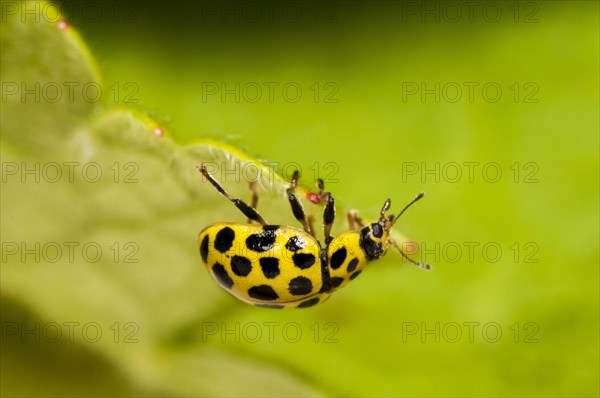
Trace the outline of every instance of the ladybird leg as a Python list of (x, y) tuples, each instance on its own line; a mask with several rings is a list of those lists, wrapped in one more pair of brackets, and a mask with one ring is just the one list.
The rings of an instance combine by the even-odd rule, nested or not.
[(319, 178), (316, 182), (317, 187), (319, 190), (318, 196), (320, 202), (326, 200), (329, 195), (329, 193), (325, 192), (324, 187), (324, 182), (323, 180)]
[(321, 267), (322, 287), (319, 293), (325, 293), (330, 291), (333, 289), (333, 285), (331, 281), (330, 268), (329, 270), (327, 255), (327, 248), (322, 248), (319, 255), (320, 259)]
[(326, 201), (323, 214), (323, 226), (324, 230), (325, 244), (327, 245), (334, 239), (331, 235), (331, 230), (335, 217), (335, 201), (330, 192), (326, 192), (324, 188), (324, 181), (321, 179), (317, 179), (316, 183), (319, 190), (318, 197), (320, 202)]
[(417, 266), (426, 270), (430, 270), (431, 266), (428, 264), (420, 262), (415, 261), (408, 257), (400, 247), (394, 240), (388, 239), (388, 243), (394, 246), (407, 261)]
[(251, 220), (259, 223), (262, 225), (266, 225), (266, 222), (254, 208), (243, 201), (239, 199), (232, 198), (224, 189), (209, 173), (203, 163), (199, 168), (199, 170), (202, 174), (213, 186), (217, 191), (233, 203), (247, 218)]
[(327, 197), (327, 201), (324, 209), (323, 218), (324, 232), (325, 240), (325, 244), (327, 245), (334, 239), (331, 235), (331, 230), (335, 217), (335, 202), (333, 197), (330, 193), (326, 193)]
[(294, 216), (298, 221), (302, 223), (304, 230), (312, 236), (314, 236), (307, 219), (302, 205), (298, 199), (295, 194), (295, 190), (300, 174), (297, 169), (293, 174), (292, 180), (290, 185), (286, 192), (287, 192), (289, 202), (291, 206)]
[[(256, 210), (258, 205), (259, 197), (257, 183), (257, 181), (253, 181), (249, 183), (249, 186), (252, 192), (251, 204), (250, 206), (254, 209)], [(249, 217), (248, 220), (249, 224), (252, 221)]]
[(358, 225), (355, 220), (356, 212), (352, 210), (349, 210), (346, 215), (348, 224), (349, 230), (353, 231), (358, 229), (357, 226)]
[(347, 218), (350, 230), (357, 230), (363, 227), (364, 225), (363, 220), (359, 217), (358, 216), (356, 211), (354, 210), (350, 210), (347, 214)]
[(308, 215), (307, 220), (309, 227), (311, 231), (315, 231), (314, 226), (314, 216), (312, 215)]
[(327, 198), (328, 193), (324, 191), (324, 182), (321, 178), (316, 180), (316, 185), (318, 189), (318, 192), (313, 194), (314, 193), (309, 193), (309, 199), (312, 203), (316, 204), (320, 204), (324, 202)]

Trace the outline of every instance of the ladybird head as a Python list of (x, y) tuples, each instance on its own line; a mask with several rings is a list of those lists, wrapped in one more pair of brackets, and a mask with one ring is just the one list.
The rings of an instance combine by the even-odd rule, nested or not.
[(391, 229), (402, 214), (413, 204), (425, 196), (423, 191), (408, 204), (404, 208), (397, 216), (385, 214), (390, 207), (391, 203), (390, 199), (387, 199), (382, 208), (380, 213), (380, 217), (378, 221), (365, 226), (360, 231), (360, 245), (365, 253), (368, 261), (372, 261), (381, 258), (387, 251), (389, 245), (394, 246), (401, 254), (405, 259), (414, 264), (425, 269), (431, 269), (428, 264), (417, 262), (409, 258), (401, 249), (396, 242), (389, 238)]
[(365, 226), (360, 231), (360, 238), (359, 242), (369, 262), (380, 258), (386, 253), (388, 245), (389, 228), (386, 229), (386, 222), (376, 222)]

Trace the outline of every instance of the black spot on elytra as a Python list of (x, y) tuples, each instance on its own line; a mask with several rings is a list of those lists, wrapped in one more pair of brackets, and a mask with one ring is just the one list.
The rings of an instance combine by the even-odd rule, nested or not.
[(347, 251), (345, 247), (342, 247), (334, 252), (330, 260), (330, 267), (333, 269), (338, 269), (343, 264), (345, 260), (347, 255)]
[(309, 278), (303, 276), (299, 276), (292, 279), (289, 284), (288, 287), (289, 292), (293, 295), (306, 295), (312, 292), (313, 287), (312, 283)]
[(368, 226), (361, 229), (360, 233), (359, 244), (365, 255), (368, 261), (372, 261), (378, 259), (383, 255), (383, 251), (382, 246), (380, 242), (375, 242), (371, 237), (370, 229)]
[(246, 244), (249, 249), (256, 252), (264, 252), (269, 250), (273, 248), (275, 242), (276, 236), (276, 230), (280, 227), (271, 225), (265, 225), (263, 228), (263, 232), (256, 234), (251, 234), (246, 240)]
[(347, 267), (347, 272), (349, 273), (355, 270), (359, 262), (359, 261), (356, 257), (349, 262), (349, 263)]
[(234, 255), (231, 260), (231, 268), (234, 273), (239, 276), (244, 277), (250, 273), (252, 269), (251, 261), (247, 258), (242, 256)]
[(279, 259), (272, 257), (263, 257), (265, 258), (260, 258), (259, 262), (263, 273), (265, 277), (270, 279), (274, 278), (280, 274), (279, 263)]
[(332, 286), (336, 288), (339, 287), (344, 280), (344, 278), (340, 277), (332, 277), (331, 280)]
[(374, 236), (378, 238), (381, 238), (383, 234), (383, 229), (380, 224), (376, 223), (372, 223), (374, 224), (371, 224), (373, 237)]
[(285, 308), (285, 305), (279, 304), (270, 304), (256, 303), (258, 304), (254, 304), (259, 307), (277, 309), (281, 309)]
[(299, 304), (298, 304), (297, 308), (305, 308), (313, 306), (319, 303), (319, 298), (314, 298), (304, 301)]
[(212, 267), (212, 271), (215, 277), (220, 284), (225, 287), (229, 289), (233, 286), (233, 281), (227, 272), (223, 265), (217, 262)]
[(248, 295), (253, 298), (266, 301), (275, 300), (279, 298), (279, 297), (272, 287), (268, 285), (260, 285), (251, 287), (248, 291)]
[(298, 236), (294, 236), (290, 238), (286, 244), (285, 248), (293, 252), (303, 249), (306, 245), (306, 243), (304, 239)]
[(359, 276), (361, 272), (361, 270), (357, 271), (350, 275), (349, 279), (352, 280)]
[(235, 235), (234, 230), (229, 227), (223, 227), (217, 234), (215, 239), (214, 246), (219, 252), (224, 253), (229, 250), (232, 246)]
[(202, 240), (200, 247), (200, 251), (201, 257), (204, 263), (207, 263), (208, 252), (209, 238), (206, 234)]
[(292, 256), (292, 259), (295, 265), (296, 266), (301, 269), (306, 269), (311, 267), (315, 262), (315, 256), (309, 253), (297, 253)]

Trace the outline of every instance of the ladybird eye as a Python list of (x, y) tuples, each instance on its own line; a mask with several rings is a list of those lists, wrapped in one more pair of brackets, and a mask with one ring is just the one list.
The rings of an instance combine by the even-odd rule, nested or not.
[(372, 234), (377, 238), (381, 238), (383, 234), (383, 229), (380, 224), (376, 223), (375, 223), (373, 224), (372, 225)]

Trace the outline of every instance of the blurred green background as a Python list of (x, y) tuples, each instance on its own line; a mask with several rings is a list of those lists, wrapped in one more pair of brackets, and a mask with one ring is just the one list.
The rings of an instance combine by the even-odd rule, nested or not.
[[(599, 3), (586, 1), (502, 2), (263, 2), (217, 1), (85, 2), (59, 2), (64, 17), (56, 17), (44, 2), (2, 2), (2, 396), (137, 395), (247, 396), (599, 396), (598, 257)], [(344, 209), (355, 208), (366, 217), (376, 217), (383, 201), (391, 197), (395, 212), (421, 190), (428, 196), (399, 221), (397, 229), (421, 244), (417, 258), (434, 266), (429, 274), (407, 264), (393, 251), (327, 302), (307, 310), (277, 311), (251, 307), (230, 297), (211, 282), (197, 255), (196, 234), (210, 222), (244, 220), (233, 208), (202, 183), (192, 166), (204, 161), (235, 163), (236, 157), (273, 161), (286, 177), (298, 166), (308, 187), (321, 176), (340, 204), (335, 232), (344, 230)], [(72, 160), (100, 163), (105, 176), (113, 176), (115, 161), (122, 175), (90, 185), (79, 176), (53, 183), (22, 170)], [(48, 100), (49, 93), (22, 95), (22, 83), (101, 81), (101, 101)], [(63, 256), (55, 262), (22, 253), (35, 245), (98, 242), (105, 254), (99, 262)], [(268, 193), (285, 188), (280, 180), (266, 188), (259, 209), (271, 223), (292, 223), (283, 197)], [(248, 195), (239, 171), (218, 177), (235, 194)], [(171, 136), (156, 144), (152, 132), (158, 126)], [(138, 183), (121, 183), (132, 170)], [(138, 262), (122, 261), (128, 253)], [(311, 213), (320, 209), (305, 203)]]

